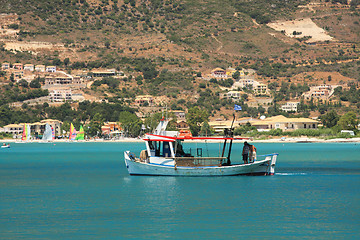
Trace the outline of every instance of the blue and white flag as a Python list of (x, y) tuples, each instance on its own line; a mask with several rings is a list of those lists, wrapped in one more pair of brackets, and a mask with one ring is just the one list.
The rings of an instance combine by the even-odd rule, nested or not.
[(236, 105), (235, 103), (234, 110), (237, 111), (241, 111), (242, 109), (240, 105)]

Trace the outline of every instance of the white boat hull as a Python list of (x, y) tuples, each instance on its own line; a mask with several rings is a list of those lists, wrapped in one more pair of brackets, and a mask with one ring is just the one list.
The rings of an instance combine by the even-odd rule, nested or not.
[(275, 171), (275, 166), (277, 154), (268, 157), (264, 160), (259, 161), (255, 161), (254, 163), (225, 166), (217, 167), (219, 166), (203, 167), (176, 167), (172, 165), (149, 163), (141, 162), (132, 160), (129, 156), (129, 152), (124, 152), (125, 163), (128, 171), (130, 175), (143, 175), (166, 176), (222, 176), (245, 175), (273, 175)]

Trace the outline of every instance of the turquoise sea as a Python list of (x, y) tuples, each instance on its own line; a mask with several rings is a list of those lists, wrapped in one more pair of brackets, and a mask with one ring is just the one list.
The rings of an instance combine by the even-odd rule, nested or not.
[[(12, 143), (10, 149), (0, 149), (0, 239), (254, 239), (360, 239), (360, 143), (257, 143), (258, 154), (279, 152), (275, 176), (191, 177), (161, 177), (129, 176), (123, 161), (123, 151), (131, 149), (137, 155), (143, 147), (143, 143), (34, 143), (20, 144)], [(202, 147), (204, 155), (220, 151), (218, 143), (199, 144), (193, 143), (192, 148)], [(233, 160), (240, 156), (242, 144), (235, 144)]]

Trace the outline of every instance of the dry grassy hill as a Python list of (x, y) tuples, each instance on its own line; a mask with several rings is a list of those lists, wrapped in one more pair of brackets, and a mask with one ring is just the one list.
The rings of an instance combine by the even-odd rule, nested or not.
[[(242, 67), (255, 69), (258, 73), (258, 79), (267, 83), (281, 80), (306, 81), (310, 83), (320, 82), (328, 76), (345, 81), (356, 81), (360, 79), (359, 58), (360, 39), (359, 10), (356, 6), (357, 1), (352, 1), (352, 5), (337, 3), (343, 1), (299, 0), (290, 1), (274, 0), (265, 1), (259, 0), (248, 1), (244, 0), (208, 0), (204, 1), (192, 0), (58, 0), (51, 1), (41, 0), (32, 0), (19, 2), (14, 0), (4, 0), (0, 13), (0, 42), (3, 46), (0, 55), (1, 61), (59, 64), (73, 71), (96, 67), (121, 69), (128, 75), (138, 76), (144, 72), (143, 66), (156, 69), (158, 74), (164, 70), (169, 72), (155, 81), (149, 80), (138, 87), (134, 82), (126, 87), (133, 88), (131, 95), (138, 91), (160, 95), (177, 96), (181, 99), (197, 93), (200, 82), (193, 77), (195, 72), (209, 73), (213, 67)], [(169, 88), (167, 94), (158, 90), (159, 86)], [(66, 67), (62, 61), (67, 58), (71, 61)], [(118, 96), (119, 94), (107, 92), (107, 96)], [(209, 87), (214, 94), (219, 89)], [(313, 74), (312, 78), (304, 77)], [(176, 79), (170, 82), (168, 78)]]

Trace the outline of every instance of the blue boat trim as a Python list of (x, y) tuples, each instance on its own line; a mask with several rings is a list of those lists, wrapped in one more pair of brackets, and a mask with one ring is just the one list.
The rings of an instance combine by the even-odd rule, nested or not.
[[(192, 176), (184, 175), (172, 175), (163, 174), (165, 175), (153, 174), (146, 174), (130, 173), (130, 175), (135, 176), (152, 176), (169, 177), (167, 176), (174, 177), (225, 177), (221, 175), (190, 175)], [(271, 176), (271, 174), (269, 174), (266, 172), (258, 172), (254, 173), (249, 173), (241, 174), (237, 174), (225, 175), (228, 176), (268, 176), (266, 175)]]
[(146, 164), (152, 165), (165, 166), (170, 167), (174, 167), (174, 165), (158, 164), (159, 163), (148, 163)]

